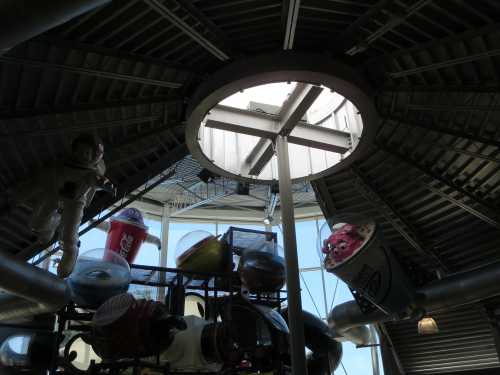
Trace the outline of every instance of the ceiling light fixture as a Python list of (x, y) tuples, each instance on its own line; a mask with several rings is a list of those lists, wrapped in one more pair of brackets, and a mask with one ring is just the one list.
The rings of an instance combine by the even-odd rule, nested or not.
[(439, 330), (438, 326), (436, 322), (432, 317), (426, 316), (421, 319), (418, 323), (418, 334), (420, 335), (424, 335), (435, 334), (439, 332)]

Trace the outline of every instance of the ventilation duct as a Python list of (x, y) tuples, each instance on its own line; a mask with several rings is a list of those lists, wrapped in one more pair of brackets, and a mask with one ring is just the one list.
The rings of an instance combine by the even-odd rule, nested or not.
[(0, 296), (0, 321), (24, 317), (42, 313), (57, 311), (69, 302), (70, 296), (69, 290), (65, 281), (46, 271), (37, 267), (17, 259), (5, 252), (0, 252), (0, 273), (2, 277), (0, 281), (0, 288), (7, 292)]
[(363, 325), (383, 322), (389, 320), (395, 320), (413, 317), (409, 315), (405, 315), (405, 311), (419, 311), (422, 315), (427, 312), (432, 312), (437, 310), (448, 309), (486, 299), (500, 294), (498, 286), (500, 282), (500, 262), (477, 269), (452, 275), (444, 279), (431, 283), (416, 290), (416, 300), (413, 307), (407, 306), (396, 314), (389, 315), (380, 310), (376, 310), (368, 314), (362, 312), (356, 301), (350, 301), (336, 306), (330, 313), (328, 318), (329, 326), (333, 329), (338, 340), (347, 339), (359, 345), (366, 344), (369, 337), (368, 329)]

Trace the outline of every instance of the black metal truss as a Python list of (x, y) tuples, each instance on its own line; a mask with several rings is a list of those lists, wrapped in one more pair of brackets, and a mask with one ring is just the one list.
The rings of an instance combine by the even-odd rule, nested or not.
[(151, 105), (160, 104), (164, 105), (181, 104), (186, 100), (182, 97), (162, 96), (157, 96), (155, 97), (149, 97), (128, 99), (117, 101), (95, 103), (81, 104), (69, 107), (60, 107), (37, 109), (21, 110), (12, 112), (0, 113), (0, 120), (20, 120), (35, 117), (50, 115), (54, 115), (54, 116), (76, 112), (87, 111), (109, 110), (142, 105)]
[[(434, 120), (432, 124), (425, 124), (420, 121), (409, 121), (402, 117), (397, 117), (392, 115), (385, 117), (386, 120), (412, 127), (422, 128), (427, 130), (462, 138), (483, 143), (484, 145), (488, 145), (500, 148), (500, 141), (495, 140), (490, 137), (486, 137), (476, 134), (465, 132), (459, 130), (455, 127), (446, 127), (440, 124), (434, 123)], [(461, 128), (463, 126), (457, 125)]]
[(212, 42), (188, 24), (180, 17), (158, 0), (144, 0), (145, 3), (163, 17), (182, 31), (186, 35), (218, 59), (222, 61), (228, 60), (229, 56)]
[(437, 194), (451, 203), (459, 207), (482, 220), (495, 228), (500, 229), (500, 218), (498, 214), (498, 210), (491, 209), (491, 203), (484, 200), (474, 195), (470, 192), (428, 168), (420, 164), (408, 155), (402, 154), (393, 147), (378, 143), (378, 147), (385, 152), (395, 157), (402, 162), (419, 171), (426, 177), (438, 181), (446, 187), (468, 199), (472, 204), (464, 202), (464, 198), (454, 198), (451, 194), (443, 192), (441, 189), (435, 187), (428, 182), (424, 181), (421, 177), (416, 177), (415, 182), (424, 186), (433, 193)]
[(43, 69), (56, 70), (62, 70), (73, 73), (110, 79), (140, 84), (149, 85), (175, 89), (179, 88), (184, 84), (181, 82), (175, 82), (155, 79), (133, 75), (101, 70), (69, 65), (67, 64), (53, 63), (45, 61), (23, 58), (8, 56), (0, 56), (0, 62), (4, 63), (17, 64)]

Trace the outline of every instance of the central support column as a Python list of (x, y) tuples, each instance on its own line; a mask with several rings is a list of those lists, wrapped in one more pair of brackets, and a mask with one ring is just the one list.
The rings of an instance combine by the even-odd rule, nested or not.
[(305, 355), (305, 346), (301, 299), (300, 283), (296, 240), (293, 197), (292, 192), (287, 138), (283, 136), (278, 136), (276, 141), (278, 168), (281, 215), (283, 230), (284, 248), (286, 267), (286, 275), (288, 306), (288, 318), (290, 333), (291, 356), (292, 372), (293, 375), (302, 375), (307, 374)]
[[(160, 267), (167, 267), (168, 247), (169, 230), (170, 218), (171, 210), (169, 204), (165, 203), (162, 210), (161, 231), (161, 240)], [(159, 287), (157, 291), (157, 301), (165, 303), (165, 287)], [(165, 275), (163, 272), (160, 277), (160, 282), (165, 283)]]

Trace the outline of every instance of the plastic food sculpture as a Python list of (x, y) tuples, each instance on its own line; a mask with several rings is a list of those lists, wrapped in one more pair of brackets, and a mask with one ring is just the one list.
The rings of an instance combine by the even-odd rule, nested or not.
[(240, 258), (238, 267), (238, 271), (243, 286), (252, 293), (259, 292), (272, 292), (277, 291), (283, 287), (286, 278), (285, 271), (285, 263), (282, 257), (268, 252), (252, 250), (254, 251), (245, 251)]
[(223, 272), (226, 268), (230, 259), (229, 254), (230, 252), (225, 241), (221, 240), (207, 232), (199, 230), (188, 233), (183, 236), (179, 241), (176, 247), (176, 262), (178, 268), (185, 271), (200, 272)]
[(286, 280), (284, 258), (278, 255), (277, 243), (268, 239), (269, 232), (251, 231), (244, 231), (244, 246), (231, 246), (228, 242), (231, 237), (234, 241), (233, 235), (227, 234), (236, 232), (240, 229), (231, 227), (221, 240), (207, 232), (199, 230), (188, 233), (179, 240), (176, 250), (177, 258), (177, 267), (182, 270), (202, 273), (227, 271), (230, 264), (233, 250), (236, 256), (234, 260), (241, 283), (244, 289), (252, 293), (265, 292), (275, 292), (282, 288)]
[[(160, 365), (168, 364), (168, 369), (175, 372), (200, 373), (207, 372), (212, 373), (231, 368), (237, 373), (273, 373), (280, 361), (289, 366), (289, 334), (286, 309), (279, 312), (271, 307), (252, 303), (244, 298), (238, 297), (219, 299), (218, 309), (208, 316), (203, 317), (192, 315), (177, 316), (169, 314), (167, 307), (159, 302), (135, 299), (129, 294), (123, 294), (112, 298), (99, 307), (93, 319), (91, 333), (78, 334), (105, 362), (144, 358), (155, 356), (154, 362)], [(330, 375), (337, 366), (342, 355), (342, 346), (332, 338), (327, 325), (320, 319), (305, 311), (303, 313), (306, 345), (311, 351), (307, 360), (310, 375)], [(78, 337), (74, 337), (66, 345), (69, 349)], [(69, 355), (69, 350), (65, 350), (65, 355)], [(216, 321), (213, 314), (219, 317)]]
[(72, 300), (82, 307), (96, 308), (112, 297), (127, 292), (131, 279), (131, 274), (129, 265), (125, 259), (117, 253), (106, 249), (95, 249), (84, 253), (78, 259), (74, 270), (68, 279), (68, 284), (72, 294)]
[(149, 227), (145, 226), (142, 214), (138, 209), (132, 208), (126, 208), (120, 212), (117, 216), (111, 218), (109, 222), (98, 223), (96, 227), (108, 233), (105, 248), (111, 251), (119, 254), (126, 259), (129, 264), (133, 263), (139, 251), (141, 246), (145, 242), (155, 244), (160, 250), (161, 246), (161, 240), (157, 237), (147, 233)]
[(366, 238), (364, 235), (365, 229), (360, 226), (349, 224), (345, 224), (336, 230), (324, 241), (323, 245), (322, 252), (327, 255), (325, 262), (327, 269), (332, 268), (350, 258), (362, 248)]
[(355, 291), (354, 296), (361, 308), (368, 312), (377, 308), (389, 315), (398, 314), (406, 310), (408, 306), (414, 306), (416, 298), (414, 285), (389, 247), (385, 245), (376, 222), (370, 218), (348, 213), (343, 213), (343, 217), (352, 219), (349, 224), (339, 223), (331, 228), (327, 221), (324, 226), (324, 230), (322, 252), (326, 254), (324, 261), (326, 270), (334, 274)]
[(157, 355), (170, 346), (177, 331), (185, 329), (186, 325), (182, 318), (170, 315), (167, 307), (163, 304), (155, 301), (142, 299), (137, 300), (130, 294), (121, 294), (110, 299), (98, 308), (92, 322), (93, 334), (83, 339), (91, 344), (95, 352), (103, 359), (136, 358)]
[(34, 211), (31, 222), (31, 227), (39, 247), (44, 247), (48, 245), (57, 232), (62, 245), (63, 255), (58, 267), (57, 272), (60, 277), (66, 277), (72, 272), (78, 255), (79, 243), (78, 229), (83, 215), (84, 208), (90, 204), (97, 189), (106, 185), (107, 181), (105, 177), (105, 165), (102, 159), (104, 150), (103, 143), (99, 138), (89, 134), (83, 134), (74, 139), (71, 145), (71, 153), (65, 160), (43, 169), (29, 182), (19, 187), (10, 195), (15, 204), (25, 203), (31, 205)]

